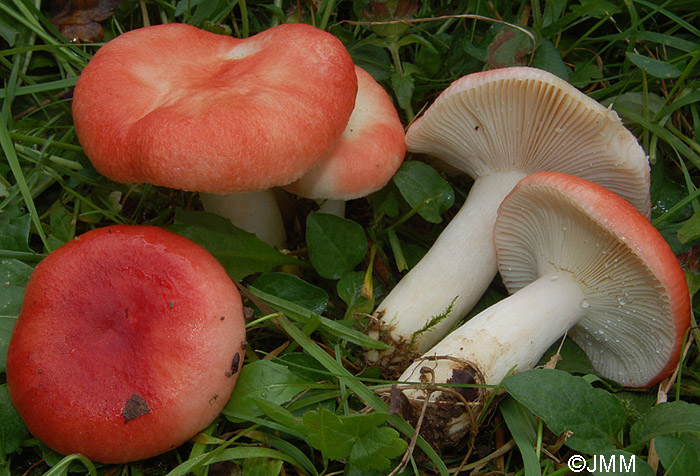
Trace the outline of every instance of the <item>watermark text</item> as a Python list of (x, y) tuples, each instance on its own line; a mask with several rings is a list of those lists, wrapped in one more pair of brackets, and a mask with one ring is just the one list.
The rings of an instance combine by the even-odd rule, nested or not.
[(584, 472), (593, 473), (632, 473), (636, 472), (636, 459), (635, 455), (616, 455), (595, 455), (588, 459), (581, 455), (574, 455), (569, 458), (568, 462), (568, 466), (571, 471), (575, 473), (580, 473)]

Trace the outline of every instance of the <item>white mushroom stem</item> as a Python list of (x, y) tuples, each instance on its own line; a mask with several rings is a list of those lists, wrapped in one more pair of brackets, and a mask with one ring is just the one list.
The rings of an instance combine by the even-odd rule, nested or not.
[(286, 235), (282, 216), (278, 206), (274, 192), (271, 189), (257, 192), (222, 194), (199, 193), (205, 210), (229, 219), (234, 225), (257, 236), (261, 240), (278, 249), (284, 249), (286, 245)]
[(345, 219), (345, 211), (346, 201), (339, 199), (336, 200), (332, 199), (328, 199), (326, 200), (316, 200), (319, 205), (319, 212), (324, 213), (331, 214)]
[[(395, 355), (406, 355), (404, 351), (409, 350), (417, 356), (426, 351), (448, 332), (476, 303), (483, 294), (497, 273), (496, 251), (493, 242), (493, 230), (498, 208), (504, 198), (526, 174), (518, 171), (491, 174), (477, 178), (463, 207), (443, 231), (425, 256), (401, 280), (378, 307), (375, 313), (379, 322), (378, 330), (370, 332), (375, 338), (388, 329), (387, 341), (397, 347)], [(371, 362), (377, 362), (384, 367), (405, 364), (409, 362), (396, 362), (392, 351), (369, 351), (365, 357)], [(411, 349), (399, 349), (407, 344)]]
[[(474, 365), (487, 385), (496, 385), (512, 371), (522, 371), (533, 367), (549, 347), (559, 339), (586, 314), (586, 300), (580, 285), (571, 274), (564, 272), (553, 272), (545, 275), (508, 297), (478, 314), (453, 332), (409, 366), (399, 380), (404, 381), (418, 381), (421, 368), (426, 366), (433, 370), (436, 383), (445, 383), (451, 378), (455, 369), (464, 369), (464, 360)], [(406, 390), (408, 397), (419, 395), (423, 390)], [(439, 356), (450, 356), (450, 359), (441, 360)]]

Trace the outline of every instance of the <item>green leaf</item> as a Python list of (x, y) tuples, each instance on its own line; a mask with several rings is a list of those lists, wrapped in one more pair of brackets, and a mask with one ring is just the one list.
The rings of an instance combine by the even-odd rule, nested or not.
[(499, 25), (493, 27), (497, 32), (493, 40), (489, 45), (487, 51), (487, 62), (491, 67), (498, 68), (517, 66), (523, 66), (527, 64), (533, 47), (532, 40), (524, 33), (519, 30)]
[(626, 56), (633, 64), (654, 77), (665, 79), (677, 78), (682, 74), (683, 70), (666, 62), (642, 55), (630, 52), (626, 52)]
[(224, 410), (225, 416), (237, 419), (244, 418), (248, 416), (259, 416), (263, 414), (262, 410), (255, 404), (255, 399), (263, 399), (281, 405), (287, 403), (300, 393), (308, 388), (309, 382), (301, 378), (284, 366), (268, 360), (261, 360), (245, 364), (242, 369), (232, 395)]
[(652, 408), (639, 420), (630, 428), (630, 441), (633, 445), (647, 442), (653, 438), (664, 435), (669, 435), (673, 433), (686, 431), (693, 432), (700, 432), (700, 406), (682, 401), (662, 403)]
[(75, 236), (75, 229), (72, 222), (74, 217), (66, 208), (61, 205), (51, 211), (49, 219), (51, 233), (50, 231), (48, 237), (54, 249), (72, 240)]
[(543, 365), (547, 363), (558, 350), (561, 358), (556, 364), (556, 368), (570, 373), (581, 374), (586, 374), (595, 373), (595, 370), (590, 361), (587, 355), (580, 346), (568, 337), (564, 342), (560, 349), (560, 342), (558, 341), (549, 348), (540, 360), (539, 365)]
[(664, 106), (664, 99), (657, 94), (651, 93), (646, 93), (634, 91), (630, 91), (613, 98), (610, 98), (601, 102), (604, 106), (609, 107), (611, 103), (614, 110), (618, 111), (624, 122), (628, 127), (637, 123), (630, 115), (625, 115), (625, 111), (632, 111), (639, 116), (645, 117), (645, 109), (651, 118)]
[(570, 430), (573, 434), (567, 441), (566, 445), (577, 451), (588, 454), (599, 454), (605, 451), (617, 449), (618, 442), (617, 437), (625, 424), (625, 412), (619, 400), (606, 391), (595, 388), (582, 378), (573, 376), (563, 371), (550, 369), (535, 369), (507, 377), (503, 382), (504, 388), (517, 400), (536, 415), (542, 418), (556, 436)]
[(686, 220), (677, 232), (677, 237), (681, 243), (687, 243), (700, 237), (700, 211), (693, 214), (688, 220)]
[(16, 320), (20, 312), (25, 286), (33, 270), (33, 268), (17, 260), (11, 259), (2, 259), (0, 262), (0, 373), (5, 371), (6, 359), (9, 342)]
[(367, 251), (368, 247), (363, 228), (356, 222), (333, 215), (321, 213), (308, 214), (306, 228), (306, 238), (312, 265), (321, 276), (330, 279), (339, 279), (345, 274), (353, 270), (355, 266), (361, 262)]
[(328, 303), (329, 296), (324, 290), (307, 282), (295, 275), (277, 272), (261, 274), (251, 285), (268, 294), (276, 296), (298, 305), (315, 313), (320, 314), (324, 312)]
[(567, 81), (569, 78), (569, 70), (562, 59), (560, 50), (548, 39), (543, 39), (541, 43), (537, 48), (533, 56), (533, 60), (531, 66), (545, 70)]
[(356, 441), (349, 456), (348, 461), (360, 469), (365, 471), (385, 469), (390, 467), (392, 459), (399, 456), (404, 453), (407, 448), (407, 444), (399, 435), (397, 431), (392, 428), (386, 427), (381, 427), (369, 431)]
[(29, 434), (29, 433), (16, 410), (10, 400), (8, 390), (6, 384), (0, 384), (0, 453), (5, 454), (10, 454), (20, 447), (21, 443)]
[(7, 211), (0, 211), (0, 249), (16, 251), (30, 252), (31, 250), (28, 244), (31, 220), (31, 216), (27, 214), (15, 216), (11, 213)]
[(294, 415), (288, 410), (280, 405), (272, 402), (266, 399), (258, 398), (254, 398), (255, 403), (263, 412), (267, 417), (276, 422), (287, 427), (291, 430), (298, 433), (302, 430), (302, 420)]
[(358, 414), (339, 416), (328, 410), (322, 408), (317, 411), (305, 412), (303, 419), (304, 425), (308, 433), (308, 440), (311, 445), (321, 451), (324, 458), (338, 460), (347, 458), (350, 463), (363, 470), (382, 469), (389, 467), (391, 459), (403, 453), (407, 446), (405, 442), (394, 429), (378, 426), (385, 423), (389, 416), (387, 413)]
[(302, 262), (283, 254), (260, 240), (254, 235), (237, 228), (226, 219), (210, 213), (182, 210), (177, 210), (175, 216), (175, 223), (169, 229), (188, 238), (206, 248), (224, 267), (234, 279), (239, 280), (253, 273), (269, 271), (279, 266), (286, 265), (298, 265)]
[(700, 438), (694, 434), (685, 433), (677, 437), (671, 436), (661, 436), (656, 438), (654, 442), (654, 447), (659, 457), (660, 462), (666, 470), (666, 476), (677, 476), (696, 475), (700, 473)]
[(303, 423), (308, 436), (308, 442), (315, 448), (321, 451), (324, 458), (334, 460), (345, 459), (350, 455), (353, 446), (355, 442), (352, 436), (346, 432), (346, 428), (341, 417), (322, 408), (317, 411), (310, 411), (305, 413), (303, 417)]
[(348, 310), (345, 317), (349, 317), (354, 313), (358, 312), (365, 313), (371, 313), (374, 306), (374, 300), (364, 298), (361, 294), (362, 286), (365, 274), (362, 272), (351, 272), (343, 276), (337, 283), (336, 287), (339, 297), (348, 305)]
[(391, 85), (399, 105), (402, 109), (406, 109), (411, 106), (413, 93), (415, 87), (413, 77), (409, 74), (405, 74), (393, 73), (391, 76)]
[(242, 471), (242, 476), (274, 476), (280, 474), (283, 465), (283, 461), (278, 459), (255, 458), (244, 459)]
[(407, 202), (413, 208), (418, 208), (418, 214), (427, 221), (433, 223), (440, 223), (442, 219), (441, 215), (454, 204), (454, 192), (450, 184), (442, 178), (434, 168), (422, 162), (416, 161), (411, 161), (403, 163), (392, 179)]

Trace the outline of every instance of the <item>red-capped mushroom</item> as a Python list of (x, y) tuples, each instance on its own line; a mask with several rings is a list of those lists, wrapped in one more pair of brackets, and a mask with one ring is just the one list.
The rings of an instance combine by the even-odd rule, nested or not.
[(345, 128), (354, 107), (357, 85), (353, 62), (342, 43), (331, 34), (305, 24), (282, 24), (246, 39), (239, 39), (207, 32), (185, 24), (163, 24), (130, 31), (115, 38), (100, 48), (82, 72), (75, 87), (73, 103), (73, 116), (78, 137), (88, 157), (99, 172), (118, 182), (143, 182), (190, 191), (220, 194), (262, 191), (294, 182), (326, 157)]
[(371, 75), (360, 67), (355, 66), (358, 83), (358, 91), (354, 109), (346, 128), (327, 158), (313, 168), (298, 180), (283, 188), (302, 197), (334, 203), (335, 214), (342, 215), (345, 201), (363, 197), (385, 186), (402, 163), (406, 150), (404, 130), (397, 112), (389, 96), (380, 84), (375, 81)]
[[(668, 244), (647, 218), (618, 195), (592, 182), (570, 175), (553, 172), (539, 172), (524, 178), (502, 202), (494, 229), (499, 271), (511, 295), (480, 313), (451, 333), (412, 364), (399, 379), (404, 382), (428, 379), (437, 383), (473, 383), (497, 385), (507, 374), (532, 368), (550, 346), (566, 334), (579, 344), (601, 375), (628, 387), (648, 387), (668, 377), (678, 364), (684, 335), (690, 324), (690, 298), (684, 274)], [(462, 403), (456, 406), (462, 410), (451, 413), (439, 408), (454, 398), (440, 391), (427, 395), (424, 389), (408, 389), (404, 392), (418, 407), (429, 397), (444, 424), (441, 435), (442, 442), (455, 444), (468, 429), (469, 418)], [(482, 388), (482, 397), (468, 403), (478, 410), (489, 392)], [(430, 375), (420, 373), (427, 366)]]
[(151, 457), (179, 446), (207, 426), (217, 417), (230, 396), (244, 360), (245, 332), (240, 294), (222, 266), (205, 249), (181, 236), (156, 227), (120, 225), (90, 231), (52, 252), (36, 267), (25, 290), (24, 302), (9, 344), (6, 369), (10, 398), (32, 434), (56, 451), (66, 454), (81, 453), (98, 462), (119, 463)]

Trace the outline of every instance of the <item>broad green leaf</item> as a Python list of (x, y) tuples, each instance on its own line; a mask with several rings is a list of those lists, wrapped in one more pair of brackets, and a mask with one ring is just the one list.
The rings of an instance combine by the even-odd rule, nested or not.
[(637, 39), (661, 44), (668, 47), (675, 48), (686, 53), (690, 53), (696, 50), (698, 46), (697, 42), (687, 40), (675, 35), (670, 35), (652, 31), (648, 31), (642, 30), (637, 33)]
[(2, 454), (8, 454), (13, 452), (18, 449), (22, 442), (29, 434), (25, 426), (10, 400), (8, 390), (6, 384), (0, 384), (0, 452), (5, 452)]
[(278, 459), (256, 458), (250, 458), (243, 461), (242, 476), (275, 476), (281, 473), (283, 461)]
[(572, 84), (578, 88), (583, 88), (595, 80), (599, 80), (602, 76), (601, 72), (594, 64), (588, 63), (578, 63), (575, 67), (573, 73), (570, 75), (569, 80)]
[(254, 402), (263, 412), (267, 417), (276, 422), (287, 427), (292, 431), (298, 434), (301, 429), (302, 431), (302, 420), (294, 415), (288, 410), (282, 406), (266, 399), (258, 398), (254, 398)]
[(682, 401), (662, 403), (653, 407), (639, 420), (630, 428), (630, 441), (633, 445), (647, 442), (653, 438), (664, 435), (669, 435), (678, 432), (700, 432), (700, 405), (693, 404)]
[(322, 289), (307, 282), (295, 275), (277, 272), (261, 274), (251, 285), (268, 294), (276, 296), (298, 305), (315, 313), (320, 314), (324, 312), (328, 303), (328, 294)]
[(386, 427), (376, 428), (361, 436), (355, 443), (348, 458), (348, 462), (365, 471), (384, 469), (389, 468), (391, 464), (391, 459), (399, 456), (404, 453), (407, 447), (407, 443), (400, 437), (397, 431), (392, 428)]
[(682, 74), (683, 70), (669, 63), (646, 56), (631, 52), (627, 52), (626, 56), (633, 64), (652, 76), (659, 78), (666, 79), (676, 78)]
[(348, 311), (346, 314), (346, 318), (356, 312), (371, 313), (374, 305), (374, 300), (364, 298), (361, 294), (362, 286), (365, 274), (362, 272), (351, 272), (343, 276), (337, 283), (336, 287), (339, 297), (348, 305)]
[(188, 238), (206, 248), (224, 267), (234, 279), (239, 280), (253, 273), (269, 271), (279, 266), (293, 264), (301, 265), (301, 262), (290, 256), (286, 256), (260, 240), (252, 234), (235, 227), (229, 220), (210, 213), (182, 210), (178, 210), (175, 215), (175, 223), (169, 229)]
[(687, 243), (700, 237), (700, 210), (692, 215), (689, 219), (685, 221), (681, 227), (677, 232), (677, 237), (681, 243)]
[(534, 449), (537, 443), (537, 424), (535, 419), (532, 414), (512, 397), (508, 397), (501, 402), (499, 408), (506, 424), (521, 454), (524, 466), (524, 476), (541, 476), (541, 469), (538, 456)]
[(11, 259), (2, 259), (0, 262), (0, 373), (5, 371), (6, 358), (9, 342), (15, 322), (20, 312), (25, 286), (33, 270), (33, 268), (17, 260)]
[(402, 73), (404, 74), (393, 73), (390, 78), (392, 88), (399, 105), (403, 109), (409, 108), (411, 105), (414, 88), (415, 86), (413, 78), (410, 74)]
[(305, 413), (303, 417), (303, 423), (308, 435), (308, 442), (315, 448), (320, 450), (325, 458), (333, 460), (345, 459), (350, 455), (353, 446), (355, 442), (352, 435), (347, 433), (341, 417), (325, 409), (320, 409), (317, 411), (310, 411)]
[(31, 250), (28, 243), (31, 220), (31, 216), (27, 214), (15, 216), (11, 213), (7, 211), (0, 211), (0, 249), (16, 251), (30, 252)]
[(577, 451), (588, 454), (599, 454), (603, 452), (616, 449), (619, 443), (617, 437), (625, 424), (625, 414), (621, 403), (610, 393), (593, 387), (582, 378), (573, 376), (563, 371), (550, 369), (535, 369), (507, 377), (503, 382), (504, 388), (517, 400), (536, 415), (542, 418), (556, 436), (570, 430), (573, 434), (567, 441), (566, 445)]
[(613, 109), (619, 112), (624, 122), (628, 127), (637, 123), (630, 115), (625, 115), (625, 111), (632, 111), (643, 118), (647, 113), (649, 117), (653, 117), (664, 106), (664, 99), (660, 96), (656, 94), (631, 91), (622, 94), (616, 97), (604, 100), (600, 103), (607, 107), (612, 104)]
[(53, 248), (54, 249), (72, 240), (75, 235), (75, 230), (72, 221), (74, 217), (64, 206), (60, 205), (51, 211), (49, 216), (50, 230), (48, 237)]
[(268, 360), (260, 360), (245, 365), (242, 369), (231, 398), (224, 409), (224, 414), (228, 417), (239, 419), (248, 416), (259, 416), (264, 414), (255, 403), (255, 399), (263, 399), (281, 405), (287, 403), (297, 395), (308, 388), (309, 382), (301, 378), (284, 366)]
[(454, 204), (454, 191), (449, 183), (441, 177), (435, 169), (425, 163), (417, 161), (411, 161), (403, 163), (392, 179), (408, 204), (413, 208), (419, 207), (418, 214), (427, 221), (433, 223), (440, 223), (442, 219), (441, 215)]
[(387, 185), (378, 191), (372, 194), (368, 197), (373, 206), (376, 215), (380, 216), (385, 215), (392, 218), (396, 218), (400, 213), (399, 204), (401, 195), (394, 182), (390, 181)]
[(322, 408), (316, 411), (305, 412), (303, 419), (304, 425), (308, 434), (308, 440), (310, 444), (321, 451), (325, 458), (332, 459), (346, 459), (361, 469), (381, 469), (389, 467), (390, 459), (403, 453), (406, 448), (406, 443), (402, 440), (397, 432), (391, 428), (379, 426), (385, 423), (389, 415), (384, 413), (358, 414), (339, 416), (328, 410)]
[(499, 25), (491, 27), (498, 30), (493, 40), (488, 47), (486, 60), (491, 67), (498, 68), (517, 66), (522, 66), (527, 65), (533, 46), (532, 40), (524, 33), (519, 30)]
[(659, 436), (654, 441), (654, 447), (659, 457), (661, 463), (666, 471), (665, 476), (683, 476), (700, 474), (700, 438), (693, 434), (685, 433), (678, 436)]
[(368, 249), (367, 240), (362, 227), (356, 222), (333, 215), (321, 213), (313, 213), (307, 216), (306, 238), (312, 265), (321, 276), (330, 279), (339, 279), (345, 274), (353, 270), (363, 259)]
[(549, 348), (540, 360), (539, 365), (543, 365), (550, 361), (554, 354), (559, 351), (560, 358), (556, 365), (556, 369), (565, 371), (569, 373), (583, 374), (596, 373), (586, 353), (582, 350), (580, 346), (571, 339), (567, 338), (559, 350), (560, 342), (558, 341)]
[(569, 70), (562, 60), (561, 53), (557, 47), (549, 39), (543, 39), (542, 41), (535, 51), (532, 62), (530, 66), (539, 68), (547, 71), (567, 81), (569, 78)]

